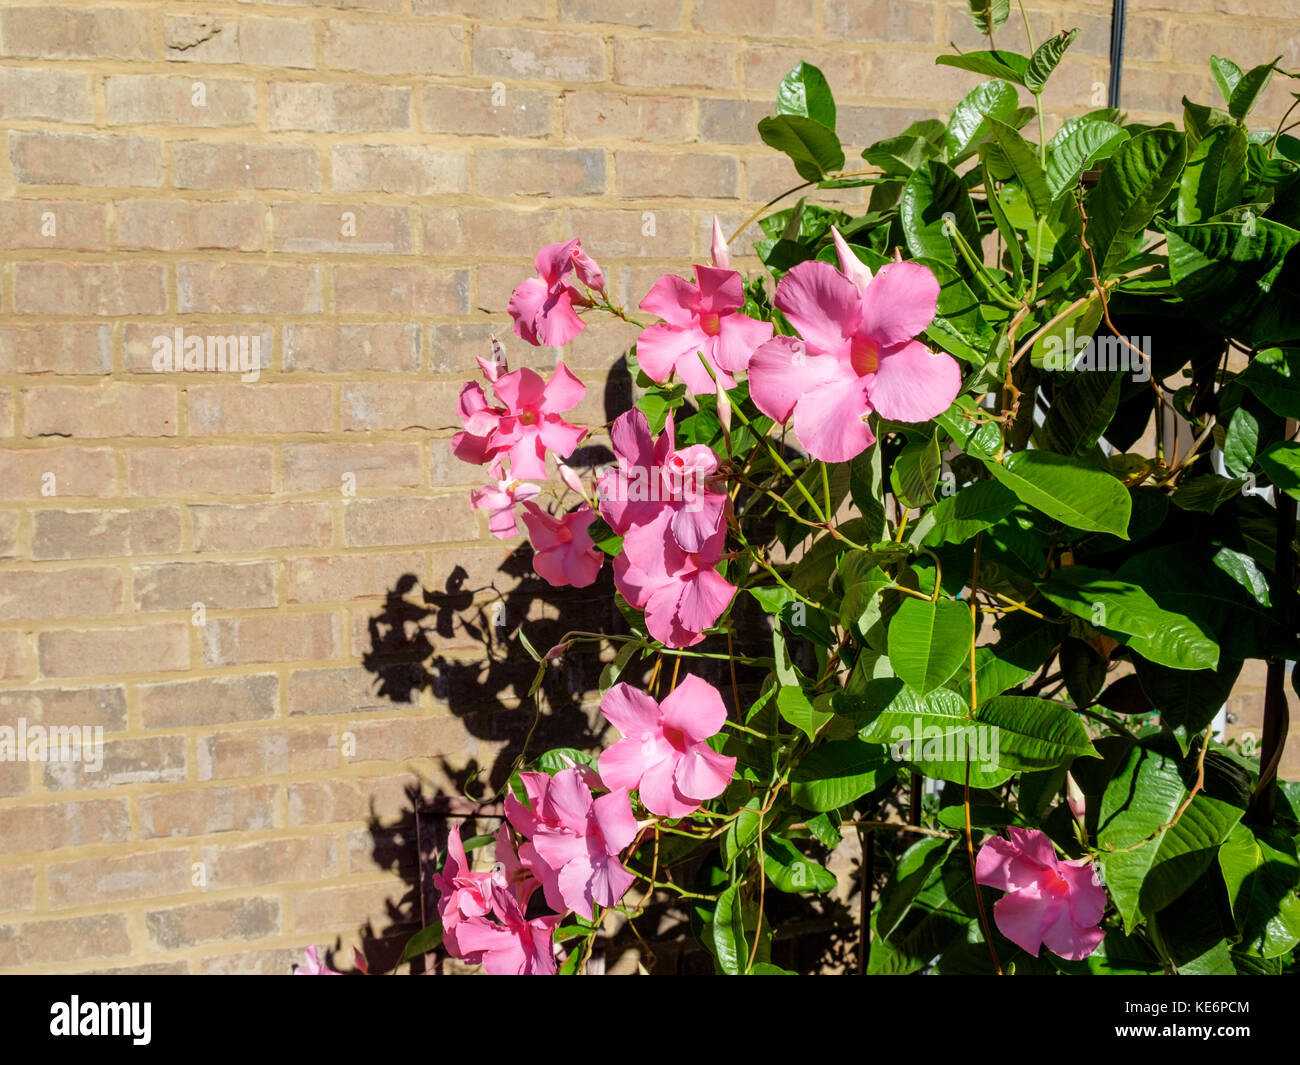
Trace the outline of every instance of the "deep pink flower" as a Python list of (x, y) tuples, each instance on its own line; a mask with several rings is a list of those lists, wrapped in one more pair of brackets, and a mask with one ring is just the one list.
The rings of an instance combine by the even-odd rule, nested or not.
[(796, 264), (778, 283), (775, 302), (802, 338), (777, 337), (758, 348), (750, 362), (750, 392), (758, 408), (783, 424), (793, 416), (796, 435), (810, 456), (835, 463), (853, 458), (874, 441), (864, 417), (874, 409), (890, 420), (923, 422), (946, 410), (961, 389), (961, 369), (948, 354), (932, 352), (913, 338), (928, 326), (936, 313), (939, 284), (931, 270), (917, 263), (899, 262), (884, 265), (875, 277), (834, 230), (842, 270), (817, 260)]
[(631, 843), (638, 831), (626, 790), (614, 790), (594, 798), (588, 781), (590, 774), (576, 767), (550, 775), (532, 772), (520, 774), (530, 802), (526, 806), (511, 793), (505, 799), (508, 822), (530, 840), (520, 847), (520, 856), (540, 880), (547, 903), (555, 910), (571, 910), (591, 920), (594, 903), (607, 908), (616, 905), (635, 879), (619, 860), (619, 853)]
[(728, 715), (716, 687), (690, 674), (659, 704), (647, 694), (621, 682), (613, 686), (602, 699), (601, 712), (625, 737), (603, 751), (598, 762), (602, 778), (609, 786), (631, 790), (638, 789), (645, 807), (660, 816), (678, 818), (696, 811), (704, 801), (721, 795), (734, 775), (736, 758), (718, 754), (704, 741), (719, 732)]
[(514, 895), (498, 885), (492, 889), (492, 912), (501, 919), (499, 924), (483, 916), (469, 919), (458, 926), (458, 956), (470, 964), (481, 964), (489, 975), (555, 975), (557, 970), (554, 953), (554, 931), (562, 919), (561, 915), (549, 915), (527, 920), (523, 908)]
[(617, 460), (617, 468), (606, 469), (598, 481), (601, 515), (620, 536), (636, 526), (652, 524), (665, 510), (671, 513), (670, 528), (676, 543), (686, 552), (696, 551), (723, 526), (728, 497), (710, 483), (717, 468), (717, 456), (705, 445), (693, 445), (679, 451), (674, 449), (674, 422), (671, 413), (657, 442), (651, 439), (647, 417), (636, 407), (617, 418), (611, 428), (611, 439)]
[(305, 949), (307, 964), (295, 966), (294, 975), (343, 975), (338, 972), (328, 968), (319, 958), (317, 948), (313, 946)]
[(605, 555), (594, 546), (588, 531), (597, 514), (586, 503), (558, 517), (548, 514), (533, 502), (524, 502), (525, 513), (521, 516), (534, 549), (533, 564), (535, 571), (552, 586), (586, 587), (595, 582)]
[(508, 539), (519, 534), (514, 511), (515, 504), (531, 499), (540, 493), (540, 487), (536, 484), (510, 479), (502, 479), (495, 485), (488, 485), (470, 492), (472, 508), (488, 510), (488, 529), (495, 538)]
[(444, 942), (452, 956), (461, 957), (464, 949), (459, 942), (460, 930), (466, 921), (487, 916), (495, 910), (497, 889), (504, 889), (511, 893), (522, 907), (539, 883), (515, 853), (507, 826), (503, 824), (497, 833), (495, 845), (496, 866), (488, 871), (472, 871), (462, 844), (459, 824), (449, 831), (446, 860), (442, 871), (433, 875), (433, 887), (439, 892), (438, 911), (443, 924)]
[(653, 380), (664, 383), (675, 370), (690, 391), (695, 395), (712, 393), (716, 385), (702, 364), (697, 353), (703, 353), (720, 382), (728, 389), (735, 384), (733, 373), (747, 368), (754, 350), (773, 336), (772, 323), (758, 321), (739, 312), (744, 304), (743, 282), (739, 272), (698, 265), (694, 267), (698, 284), (694, 285), (674, 275), (661, 276), (639, 306), (664, 321), (646, 328), (636, 342), (637, 362)]
[(547, 448), (567, 457), (576, 447), (587, 431), (565, 421), (560, 415), (577, 405), (585, 395), (585, 387), (568, 369), (563, 362), (559, 362), (549, 382), (530, 369), (524, 368), (501, 375), (492, 383), (498, 405), (489, 404), (481, 385), (475, 382), (467, 383), (460, 394), (459, 410), (465, 429), (452, 437), (453, 452), (462, 460), (478, 464), (497, 461), (505, 452), (510, 456), (512, 477), (522, 480), (544, 479), (546, 475), (544, 458)]
[(584, 324), (574, 310), (574, 306), (590, 306), (590, 301), (565, 280), (572, 271), (587, 288), (600, 292), (605, 289), (605, 279), (599, 267), (582, 249), (578, 237), (569, 241), (545, 246), (536, 254), (535, 263), (538, 277), (526, 280), (516, 287), (508, 304), (508, 310), (514, 321), (515, 334), (532, 345), (562, 346), (583, 330)]
[(725, 543), (725, 526), (721, 525), (694, 553), (683, 550), (671, 530), (672, 511), (664, 509), (658, 518), (646, 525), (633, 527), (624, 537), (621, 551), (613, 560), (615, 586), (632, 606), (645, 611), (646, 625), (651, 636), (667, 646), (679, 649), (702, 641), (704, 631), (714, 625), (730, 603), (736, 591), (715, 569)]
[(976, 882), (1008, 893), (994, 905), (994, 916), (998, 929), (1010, 940), (1037, 958), (1042, 945), (1064, 959), (1078, 961), (1094, 953), (1105, 934), (1098, 926), (1106, 907), (1106, 895), (1089, 860), (1058, 861), (1051, 842), (1043, 832), (1009, 826), (1009, 840), (993, 836), (982, 845), (976, 860)]

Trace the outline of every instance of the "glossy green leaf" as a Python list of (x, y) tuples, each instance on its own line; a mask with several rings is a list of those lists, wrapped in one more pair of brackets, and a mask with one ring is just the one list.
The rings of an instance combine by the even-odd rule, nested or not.
[(815, 739), (818, 731), (833, 715), (829, 709), (817, 709), (800, 687), (782, 686), (777, 694), (777, 705), (782, 718), (805, 734), (811, 740)]
[(1270, 348), (1256, 353), (1250, 364), (1237, 380), (1248, 389), (1273, 412), (1284, 417), (1300, 419), (1300, 348)]
[(890, 660), (898, 677), (923, 696), (938, 689), (968, 657), (974, 635), (969, 604), (941, 598), (934, 602), (907, 596), (889, 623), (888, 632)]
[(1076, 29), (1067, 30), (1045, 40), (1034, 52), (1027, 63), (1024, 79), (1024, 85), (1036, 94), (1041, 94), (1049, 77), (1059, 64), (1065, 52), (1080, 32)]
[(1205, 221), (1238, 204), (1245, 178), (1245, 163), (1248, 145), (1245, 134), (1236, 126), (1221, 126), (1215, 128), (1191, 150), (1181, 177), (1176, 217), (1179, 224), (1190, 224)]
[(824, 894), (834, 889), (837, 884), (835, 876), (821, 864), (806, 857), (790, 842), (778, 836), (768, 836), (764, 841), (763, 865), (766, 876), (778, 890), (788, 893), (809, 893)]
[(844, 168), (845, 158), (840, 142), (834, 131), (815, 120), (801, 115), (784, 114), (762, 119), (757, 126), (763, 142), (790, 157), (800, 176), (809, 181), (819, 181), (830, 173)]
[(1272, 446), (1259, 456), (1258, 461), (1261, 469), (1277, 488), (1294, 498), (1300, 499), (1300, 443), (1289, 441), (1282, 441)]
[(979, 247), (980, 239), (971, 199), (963, 183), (950, 166), (930, 160), (916, 169), (905, 183), (899, 206), (899, 218), (908, 247), (914, 256), (936, 259), (948, 263), (956, 263), (958, 257), (951, 238), (944, 232), (944, 214), (951, 214), (958, 231), (972, 247)]
[(944, 142), (948, 162), (954, 165), (973, 151), (979, 135), (988, 131), (990, 118), (1000, 118), (1011, 114), (1018, 107), (1019, 97), (1016, 88), (1008, 82), (996, 79), (982, 83), (969, 92), (955, 107), (947, 125)]
[(1259, 65), (1244, 73), (1233, 89), (1228, 102), (1228, 111), (1234, 119), (1242, 120), (1249, 114), (1267, 85), (1281, 57), (1270, 63)]
[(1113, 274), (1116, 266), (1129, 256), (1131, 244), (1148, 226), (1165, 197), (1177, 181), (1186, 160), (1187, 147), (1184, 135), (1174, 130), (1152, 129), (1141, 133), (1120, 145), (1111, 157), (1087, 203), (1088, 215), (1087, 238), (1096, 260), (1099, 274), (1104, 279)]
[(1117, 123), (1085, 118), (1072, 118), (1065, 121), (1048, 143), (1048, 158), (1044, 173), (1050, 195), (1053, 200), (1076, 183), (1083, 168), (1092, 160), (1105, 157), (1130, 137)]
[(820, 69), (805, 62), (801, 62), (786, 75), (778, 88), (777, 107), (778, 114), (799, 115), (816, 121), (833, 131), (836, 125), (836, 107), (830, 87), (824, 75)]
[(791, 797), (800, 807), (817, 812), (836, 810), (875, 790), (892, 779), (897, 770), (897, 764), (890, 759), (882, 745), (855, 740), (825, 741), (808, 753), (797, 765), (791, 776)]
[(1044, 451), (1032, 450), (1012, 454), (1002, 464), (986, 460), (985, 465), (995, 478), (1011, 490), (1023, 502), (1072, 527), (1086, 531), (1107, 532), (1126, 539), (1132, 504), (1130, 494), (1123, 484), (1107, 472), (1070, 457)]
[(936, 58), (936, 64), (955, 67), (975, 72), (989, 77), (1002, 79), (1024, 86), (1028, 58), (1020, 54), (999, 50), (992, 51), (973, 51), (958, 55), (941, 55)]

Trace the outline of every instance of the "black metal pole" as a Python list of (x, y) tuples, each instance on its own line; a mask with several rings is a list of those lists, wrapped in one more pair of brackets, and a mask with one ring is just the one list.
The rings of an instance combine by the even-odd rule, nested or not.
[(1120, 105), (1121, 93), (1121, 79), (1123, 60), (1126, 13), (1126, 0), (1113, 0), (1110, 49), (1110, 61), (1108, 95), (1108, 107), (1118, 109)]

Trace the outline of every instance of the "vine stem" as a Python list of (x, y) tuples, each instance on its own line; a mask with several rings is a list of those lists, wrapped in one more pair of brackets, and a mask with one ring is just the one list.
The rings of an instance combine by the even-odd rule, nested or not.
[[(964, 832), (972, 879), (972, 885), (976, 898), (980, 922), (997, 975), (1004, 975), (990, 929), (977, 877), (977, 864), (973, 841), (970, 792), (970, 766), (971, 758), (970, 743), (965, 743), (965, 775), (963, 793)], [(976, 535), (971, 580), (971, 593), (970, 602), (972, 629), (970, 652), (970, 712), (973, 720), (978, 705), (977, 692), (976, 647), (978, 625), (978, 580), (982, 538), (982, 532)]]

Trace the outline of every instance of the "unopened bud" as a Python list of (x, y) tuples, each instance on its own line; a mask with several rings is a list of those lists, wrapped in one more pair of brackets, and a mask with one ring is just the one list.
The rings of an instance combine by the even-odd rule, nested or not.
[(713, 225), (711, 251), (712, 262), (715, 267), (721, 269), (730, 269), (730, 263), (729, 248), (716, 214), (713, 218)]
[(832, 226), (831, 232), (840, 264), (841, 271), (855, 286), (859, 292), (864, 292), (872, 279), (872, 272), (858, 257), (841, 235), (836, 227)]
[(567, 650), (570, 645), (566, 642), (553, 646), (543, 657), (543, 661), (549, 661), (561, 657)]
[(1067, 803), (1074, 817), (1079, 821), (1083, 821), (1086, 811), (1086, 802), (1084, 793), (1075, 781), (1071, 774), (1067, 773), (1066, 780)]
[(586, 490), (581, 478), (576, 471), (562, 462), (557, 461), (558, 470), (561, 481), (570, 489), (576, 493), (584, 500), (588, 498)]
[(716, 402), (718, 418), (724, 433), (729, 433), (732, 421), (732, 408), (728, 392), (719, 379), (716, 383)]

